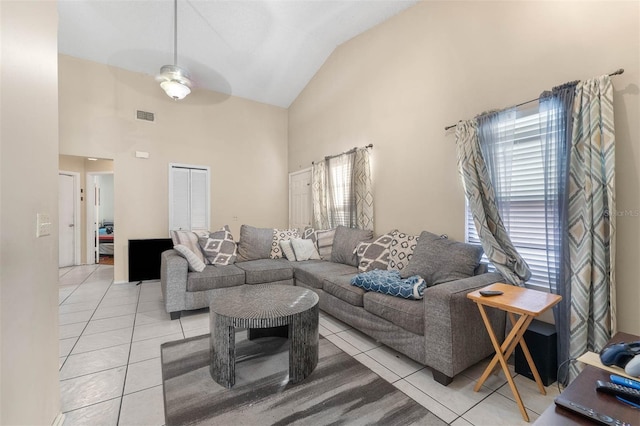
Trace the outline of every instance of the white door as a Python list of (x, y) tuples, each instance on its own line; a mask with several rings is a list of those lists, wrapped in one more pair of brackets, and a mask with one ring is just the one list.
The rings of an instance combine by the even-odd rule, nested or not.
[(297, 228), (301, 231), (307, 226), (311, 226), (312, 218), (311, 174), (311, 169), (306, 169), (301, 171), (289, 174), (289, 228)]
[(59, 267), (73, 266), (75, 262), (75, 225), (75, 196), (74, 191), (75, 185), (74, 176), (63, 174), (59, 174)]

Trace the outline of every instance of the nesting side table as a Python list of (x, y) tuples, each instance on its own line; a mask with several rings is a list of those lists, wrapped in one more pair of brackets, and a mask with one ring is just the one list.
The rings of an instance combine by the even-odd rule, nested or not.
[[(496, 353), (475, 386), (474, 391), (478, 391), (499, 362), (504, 372), (512, 392), (515, 398), (523, 418), (528, 422), (529, 418), (527, 414), (520, 395), (508, 369), (506, 361), (519, 343), (541, 393), (546, 394), (542, 381), (524, 339), (524, 334), (533, 319), (554, 306), (561, 301), (561, 296), (502, 283), (495, 283), (480, 290), (500, 290), (504, 294), (496, 296), (482, 296), (479, 289), (470, 293), (466, 296), (477, 304)], [(485, 310), (485, 306), (501, 309), (506, 312), (513, 326), (511, 331), (501, 345), (494, 332)]]

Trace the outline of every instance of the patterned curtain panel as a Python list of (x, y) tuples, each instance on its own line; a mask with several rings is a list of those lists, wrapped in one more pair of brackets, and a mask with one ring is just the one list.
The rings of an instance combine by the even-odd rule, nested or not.
[(356, 215), (356, 227), (360, 229), (369, 230), (373, 230), (374, 226), (373, 195), (370, 161), (370, 152), (367, 148), (356, 149), (355, 158), (354, 171)]
[(327, 182), (326, 184), (325, 162), (323, 161), (312, 164), (312, 199), (313, 221), (313, 227), (316, 229), (327, 229), (329, 228), (326, 192)]
[(496, 268), (510, 283), (522, 286), (531, 274), (528, 266), (522, 257), (518, 254), (507, 233), (498, 209), (489, 171), (485, 163), (481, 149), (478, 134), (478, 124), (476, 120), (470, 120), (465, 122), (460, 122), (456, 127), (456, 139), (458, 167), (462, 178), (466, 194), (473, 216), (476, 229), (486, 255)]
[(334, 228), (340, 225), (369, 230), (373, 230), (374, 223), (373, 210), (373, 198), (369, 151), (365, 148), (348, 151), (340, 155), (329, 157), (322, 161), (315, 163), (312, 168), (312, 181), (313, 223), (315, 229), (325, 229)]
[[(610, 76), (603, 76), (579, 83), (576, 88), (573, 112), (573, 124), (569, 179), (569, 220), (568, 227), (571, 264), (571, 324), (570, 357), (577, 357), (588, 351), (600, 351), (616, 330), (615, 287), (615, 171), (614, 167), (615, 151), (613, 92)], [(571, 379), (577, 375), (579, 366), (573, 365), (570, 371)]]

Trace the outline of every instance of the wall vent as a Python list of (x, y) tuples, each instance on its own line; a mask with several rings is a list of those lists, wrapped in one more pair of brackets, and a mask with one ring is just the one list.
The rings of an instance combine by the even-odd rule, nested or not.
[(154, 114), (155, 113), (138, 110), (136, 112), (136, 119), (141, 120), (153, 122), (155, 118)]

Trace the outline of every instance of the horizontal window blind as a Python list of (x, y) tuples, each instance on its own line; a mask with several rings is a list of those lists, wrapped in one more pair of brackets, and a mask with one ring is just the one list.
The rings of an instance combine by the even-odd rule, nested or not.
[[(547, 241), (545, 214), (545, 195), (544, 160), (541, 145), (541, 130), (547, 126), (543, 123), (536, 107), (519, 110), (515, 122), (513, 140), (500, 140), (498, 144), (512, 144), (510, 157), (501, 166), (510, 168), (504, 180), (495, 184), (497, 201), (505, 227), (515, 247), (530, 267), (532, 275), (526, 286), (549, 288), (548, 257), (554, 257), (559, 249)], [(468, 243), (480, 244), (471, 212), (467, 202), (466, 215), (466, 234)], [(485, 255), (482, 260), (489, 262)]]

